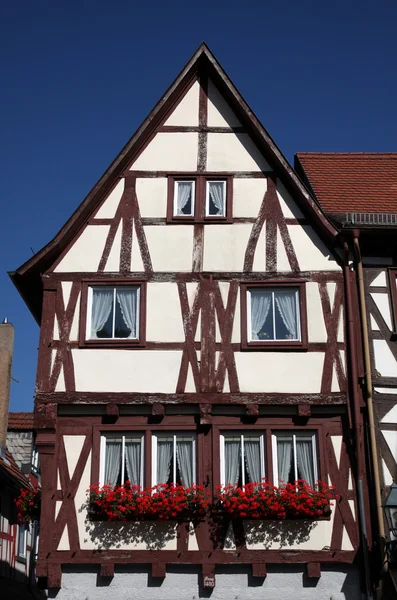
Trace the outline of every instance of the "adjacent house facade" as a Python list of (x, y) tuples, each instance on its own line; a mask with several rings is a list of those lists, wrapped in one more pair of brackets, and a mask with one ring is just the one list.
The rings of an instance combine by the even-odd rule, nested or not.
[[(360, 370), (368, 413), (366, 419), (368, 423), (367, 446), (373, 454), (371, 485), (372, 489), (373, 517), (372, 523), (375, 536), (385, 540), (395, 540), (395, 533), (389, 530), (397, 526), (397, 511), (391, 511), (391, 520), (386, 519), (388, 514), (383, 507), (393, 484), (397, 479), (397, 359), (396, 330), (397, 324), (396, 249), (397, 205), (397, 153), (299, 153), (296, 157), (296, 170), (312, 190), (324, 211), (339, 229), (350, 247), (350, 256), (357, 274), (357, 289), (361, 299), (360, 304), (363, 333), (363, 361)], [(397, 586), (396, 556), (394, 552), (389, 553), (389, 565), (383, 548), (383, 575), (387, 585), (388, 581), (385, 571), (389, 570), (395, 585), (389, 597), (395, 597)]]
[[(357, 386), (351, 384), (347, 367), (352, 359), (348, 336), (359, 334), (353, 318), (347, 328), (346, 262), (337, 247), (337, 230), (319, 207), (206, 46), (202, 45), (69, 221), (48, 245), (11, 275), (41, 328), (35, 404), (35, 420), (42, 481), (42, 522), (37, 571), (56, 598), (128, 598), (132, 590), (140, 599), (208, 597), (262, 598), (265, 592), (276, 598), (359, 598), (368, 585), (365, 557), (370, 534), (361, 409)], [(340, 497), (331, 501), (331, 515), (323, 518), (285, 521), (231, 520), (215, 531), (212, 520), (125, 523), (93, 521), (87, 511), (87, 489), (94, 484), (123, 484), (127, 479), (139, 487), (166, 483), (201, 484), (214, 498), (220, 485), (256, 482), (265, 477), (275, 484), (304, 479), (314, 486), (318, 480), (334, 485)]]

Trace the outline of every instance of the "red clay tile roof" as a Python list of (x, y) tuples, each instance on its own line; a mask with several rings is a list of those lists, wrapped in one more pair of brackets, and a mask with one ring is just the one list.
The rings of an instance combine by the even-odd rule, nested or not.
[(317, 199), (325, 213), (338, 214), (349, 212), (397, 213), (397, 153), (297, 153), (295, 157), (295, 166), (299, 174), (302, 169)]
[(11, 453), (6, 448), (5, 455), (6, 460), (2, 459), (0, 454), (0, 468), (13, 478), (17, 485), (24, 487), (30, 487), (29, 481), (23, 474), (18, 467)]
[(8, 429), (17, 430), (33, 430), (33, 412), (10, 412), (8, 416)]

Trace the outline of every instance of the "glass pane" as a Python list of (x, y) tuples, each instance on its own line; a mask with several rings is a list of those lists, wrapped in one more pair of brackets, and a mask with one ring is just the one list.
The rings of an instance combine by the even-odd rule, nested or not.
[(236, 484), (241, 482), (241, 440), (240, 436), (225, 436), (224, 444), (225, 476), (225, 484), (237, 485)]
[(277, 486), (280, 482), (287, 483), (293, 483), (295, 479), (294, 465), (293, 436), (286, 434), (277, 434), (277, 465), (279, 482), (275, 482)]
[(251, 339), (254, 341), (274, 340), (273, 317), (273, 309), (272, 292), (261, 290), (254, 290), (250, 290), (251, 302)]
[(128, 479), (132, 485), (142, 485), (141, 476), (141, 438), (133, 438), (125, 437), (125, 470), (124, 482)]
[(121, 471), (122, 449), (122, 442), (121, 438), (108, 438), (106, 441), (105, 469), (104, 483), (113, 486), (121, 483)]
[(277, 340), (297, 340), (299, 336), (296, 308), (296, 299), (297, 290), (274, 290), (275, 304), (275, 315), (276, 337)]
[(208, 189), (208, 197), (207, 216), (225, 216), (225, 187), (226, 183), (221, 181), (207, 181)]
[(180, 483), (186, 487), (193, 485), (195, 477), (195, 466), (193, 463), (193, 441), (192, 437), (184, 436), (177, 436), (176, 441), (177, 471), (177, 482)]
[(112, 336), (113, 313), (114, 307), (114, 297), (113, 288), (104, 287), (93, 288), (91, 323), (91, 338), (111, 338)]
[(261, 455), (260, 440), (259, 436), (251, 436), (244, 436), (244, 453), (247, 476), (246, 478), (246, 482), (256, 483), (260, 483), (262, 480)]
[(116, 298), (117, 300), (115, 310), (115, 325), (114, 338), (137, 338), (138, 301), (137, 300), (138, 292), (137, 288), (116, 288)]
[(176, 215), (183, 216), (191, 216), (193, 213), (193, 182), (186, 181), (178, 181), (176, 187), (177, 192), (176, 205)]
[(312, 486), (316, 483), (315, 480), (314, 459), (313, 452), (313, 444), (311, 438), (303, 437), (303, 435), (300, 439), (297, 435), (296, 444), (298, 476), (298, 477), (305, 480), (307, 482)]

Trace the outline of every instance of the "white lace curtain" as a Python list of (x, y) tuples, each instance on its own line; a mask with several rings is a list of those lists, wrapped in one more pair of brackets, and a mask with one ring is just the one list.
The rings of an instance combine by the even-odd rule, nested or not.
[(209, 182), (209, 196), (214, 205), (217, 210), (215, 214), (221, 216), (225, 215), (224, 196), (224, 182)]
[(91, 338), (97, 338), (97, 333), (102, 330), (106, 323), (112, 310), (113, 298), (113, 288), (102, 287), (93, 289), (92, 311), (91, 320)]
[(193, 465), (193, 446), (191, 440), (177, 440), (176, 445), (176, 454), (183, 487), (189, 487), (194, 484)]
[(287, 483), (289, 479), (289, 475), (291, 467), (293, 444), (292, 436), (291, 438), (277, 438), (277, 457), (278, 475), (278, 479), (285, 483)]
[(257, 291), (251, 291), (251, 317), (252, 335), (252, 339), (257, 340), (259, 339), (258, 335), (261, 330), (265, 324), (268, 316), (271, 304), (271, 292)]
[(141, 441), (130, 441), (126, 440), (125, 445), (125, 453), (126, 463), (128, 478), (132, 485), (141, 485)]
[(167, 483), (169, 479), (171, 462), (172, 455), (173, 449), (173, 442), (166, 440), (158, 440), (157, 445), (157, 484)]
[(238, 481), (239, 477), (240, 470), (241, 452), (241, 444), (239, 439), (234, 440), (225, 440), (225, 445), (224, 449), (225, 455), (225, 484), (236, 485)]
[(252, 483), (261, 483), (262, 478), (261, 469), (260, 443), (259, 439), (248, 439), (244, 438), (244, 451), (246, 464), (249, 477), (249, 481)]
[(297, 439), (296, 444), (297, 460), (298, 472), (300, 477), (306, 481), (312, 486), (316, 483), (314, 479), (313, 449), (311, 440)]
[(275, 302), (281, 317), (286, 328), (293, 339), (297, 339), (298, 337), (297, 325), (296, 302), (296, 291), (283, 291), (275, 293)]
[(105, 473), (104, 483), (113, 487), (116, 485), (120, 471), (121, 466), (121, 462), (122, 444), (121, 440), (117, 441), (109, 441), (109, 439), (106, 443)]
[(192, 182), (187, 182), (179, 181), (177, 187), (177, 215), (182, 216), (185, 214), (183, 210), (191, 197), (192, 189)]
[(129, 333), (128, 338), (137, 338), (137, 289), (130, 289), (116, 288), (116, 297), (118, 302), (120, 306), (122, 316), (125, 323), (130, 330), (130, 335)]

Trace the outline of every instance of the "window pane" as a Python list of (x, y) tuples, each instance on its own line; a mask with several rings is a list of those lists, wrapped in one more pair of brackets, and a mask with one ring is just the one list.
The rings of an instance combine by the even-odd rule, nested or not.
[(246, 468), (248, 476), (248, 481), (252, 483), (260, 483), (262, 480), (261, 457), (260, 440), (259, 436), (251, 436), (244, 436), (244, 452)]
[(256, 290), (250, 290), (251, 302), (251, 340), (274, 340), (273, 320), (272, 291)]
[(26, 553), (26, 546), (25, 541), (26, 543), (26, 530), (25, 526), (23, 526), (19, 525), (18, 532), (18, 555), (21, 557), (25, 557)]
[(193, 182), (189, 181), (180, 181), (176, 183), (176, 205), (174, 210), (174, 214), (178, 216), (193, 216), (193, 207), (194, 199), (193, 201), (194, 187)]
[(236, 485), (241, 477), (240, 470), (241, 472), (241, 440), (240, 436), (225, 436), (224, 444), (225, 462), (225, 484)]
[(193, 457), (193, 440), (191, 437), (183, 436), (176, 436), (176, 449), (177, 465), (180, 482), (184, 487), (188, 487), (194, 484), (195, 467)]
[(298, 331), (299, 330), (296, 309), (296, 301), (297, 289), (291, 290), (274, 290), (275, 304), (275, 315), (276, 335), (276, 339), (281, 340), (295, 340), (299, 338)]
[(315, 477), (314, 464), (313, 447), (312, 438), (302, 437), (297, 436), (296, 443), (297, 462), (298, 474), (299, 478), (303, 479), (307, 482), (313, 487), (315, 483)]
[(173, 467), (173, 451), (173, 443), (172, 439), (158, 437), (157, 442), (157, 484), (166, 483), (171, 483), (173, 475), (173, 470), (171, 466)]
[(222, 181), (208, 181), (207, 184), (207, 216), (225, 216), (225, 198), (226, 182)]
[(140, 438), (130, 438), (126, 436), (125, 439), (125, 473), (126, 475), (124, 479), (130, 481), (132, 485), (142, 485), (141, 476), (141, 460), (142, 446)]
[(114, 338), (137, 338), (138, 302), (138, 288), (120, 288), (122, 287), (116, 289), (116, 298), (117, 300), (115, 310), (115, 323)]
[(105, 465), (105, 472), (104, 483), (112, 487), (121, 482), (121, 470), (122, 448), (122, 438), (111, 438), (106, 440)]
[(274, 483), (277, 485), (280, 481), (286, 483), (293, 483), (295, 479), (293, 447), (293, 436), (286, 434), (277, 434), (277, 461), (278, 477), (279, 481)]
[(113, 306), (113, 288), (109, 288), (104, 286), (102, 287), (93, 288), (92, 297), (91, 326), (91, 338), (112, 338)]

